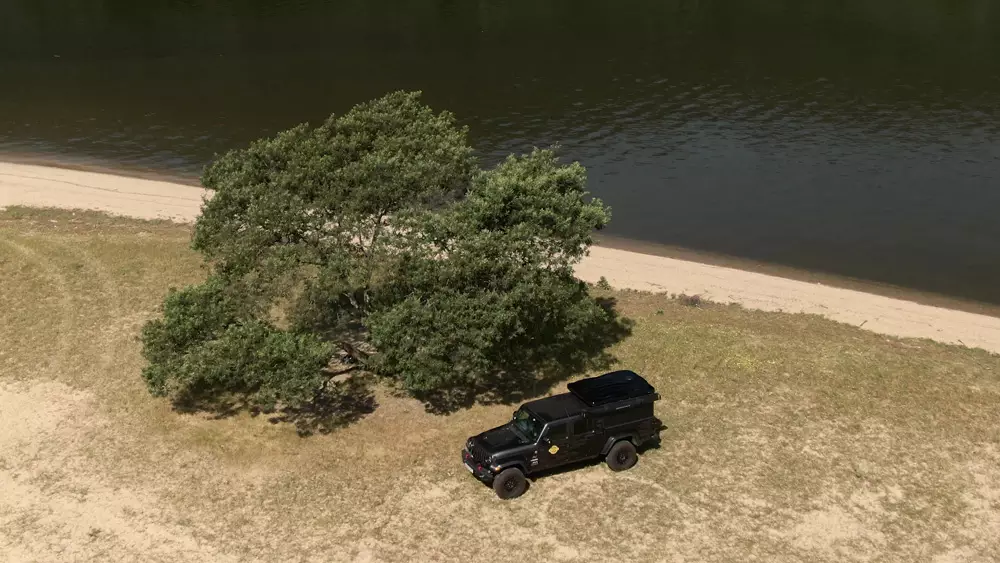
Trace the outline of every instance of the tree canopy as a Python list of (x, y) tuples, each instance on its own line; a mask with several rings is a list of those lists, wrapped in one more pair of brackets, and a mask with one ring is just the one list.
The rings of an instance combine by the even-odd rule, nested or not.
[(236, 395), (259, 407), (300, 409), (331, 391), (329, 367), (338, 356), (364, 371), (387, 379), (436, 408), (450, 409), (478, 398), (497, 399), (519, 394), (607, 359), (606, 348), (629, 331), (626, 322), (616, 316), (612, 303), (591, 297), (588, 287), (573, 276), (573, 267), (585, 254), (595, 232), (610, 221), (609, 208), (586, 192), (586, 172), (579, 163), (561, 164), (549, 149), (514, 155), (492, 168), (480, 169), (466, 132), (449, 112), (435, 112), (420, 101), (420, 92), (395, 92), (356, 107), (313, 128), (303, 124), (220, 157), (206, 168), (202, 184), (213, 191), (195, 225), (193, 245), (210, 262), (214, 274), (203, 284), (169, 294), (161, 317), (144, 328), (145, 378), (152, 392), (179, 400)]

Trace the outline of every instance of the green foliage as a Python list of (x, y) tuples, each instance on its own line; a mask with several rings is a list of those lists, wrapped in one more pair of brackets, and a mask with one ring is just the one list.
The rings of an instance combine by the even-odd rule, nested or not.
[(206, 169), (202, 183), (214, 191), (196, 225), (193, 244), (212, 263), (215, 273), (206, 285), (168, 296), (162, 317), (144, 329), (145, 355), (151, 364), (144, 374), (152, 392), (200, 402), (236, 394), (252, 405), (303, 409), (331, 379), (322, 370), (339, 346), (354, 364), (398, 382), (402, 388), (446, 408), (478, 396), (502, 396), (607, 360), (604, 349), (628, 332), (610, 304), (593, 299), (572, 271), (592, 242), (592, 233), (609, 222), (609, 210), (586, 192), (586, 172), (580, 164), (561, 164), (551, 150), (510, 157), (492, 169), (479, 171), (465, 132), (448, 112), (436, 113), (419, 101), (419, 93), (397, 92), (359, 106), (314, 128), (302, 125), (224, 155)]
[(172, 374), (167, 386), (171, 396), (181, 403), (197, 402), (235, 394), (244, 398), (249, 405), (265, 410), (274, 409), (278, 404), (299, 405), (311, 400), (317, 393), (328, 376), (322, 373), (331, 356), (330, 345), (311, 335), (298, 335), (279, 330), (258, 319), (228, 326), (216, 339), (206, 341), (188, 351)]
[(425, 215), (418, 231), (424, 236), (413, 241), (380, 291), (378, 305), (365, 322), (377, 353), (367, 364), (374, 371), (398, 379), (406, 389), (422, 397), (444, 396), (444, 401), (468, 402), (470, 394), (503, 396), (541, 379), (558, 379), (588, 366), (593, 358), (608, 359), (600, 352), (628, 332), (628, 326), (617, 318), (612, 309), (588, 296), (586, 285), (573, 278), (572, 269), (592, 242), (592, 232), (605, 226), (610, 214), (599, 200), (587, 200), (585, 172), (579, 164), (560, 165), (551, 151), (537, 150), (526, 156), (509, 158), (494, 169), (476, 175), (466, 198), (444, 213)]
[(463, 236), (486, 233), (498, 238), (521, 257), (535, 260), (532, 265), (566, 270), (579, 260), (593, 241), (591, 233), (604, 227), (610, 220), (610, 210), (598, 199), (587, 199), (585, 170), (579, 163), (560, 165), (553, 151), (537, 149), (527, 156), (511, 156), (495, 168), (478, 174), (466, 200), (459, 205), (456, 216), (457, 234)]
[(171, 292), (164, 301), (163, 317), (146, 323), (142, 333), (143, 353), (149, 364), (142, 374), (153, 395), (170, 397), (177, 403), (199, 402), (237, 393), (255, 407), (272, 408), (278, 403), (299, 404), (312, 398), (326, 377), (322, 372), (331, 357), (330, 345), (311, 335), (297, 335), (279, 330), (265, 322), (254, 319), (245, 301), (231, 294), (221, 278), (214, 277), (201, 284)]
[(222, 271), (239, 274), (254, 273), (264, 281), (274, 280), (277, 273), (291, 266), (310, 264), (336, 268), (349, 277), (352, 285), (366, 284), (375, 264), (384, 257), (387, 233), (413, 209), (440, 204), (464, 191), (476, 164), (466, 140), (467, 130), (455, 126), (454, 117), (446, 112), (436, 114), (419, 102), (419, 93), (398, 92), (358, 106), (342, 117), (332, 117), (314, 130), (302, 125), (223, 156), (207, 167), (202, 184), (215, 192), (197, 223), (193, 246), (218, 263)]
[(541, 382), (558, 380), (591, 366), (606, 364), (610, 359), (600, 352), (629, 333), (630, 325), (617, 317), (610, 302), (596, 300), (588, 295), (584, 284), (564, 275), (543, 271), (528, 273), (506, 291), (484, 290), (469, 287), (461, 293), (451, 289), (416, 294), (389, 308), (373, 313), (368, 320), (371, 341), (379, 352), (368, 362), (368, 367), (381, 374), (397, 378), (405, 389), (419, 397), (435, 401), (438, 408), (447, 408), (456, 402), (466, 404), (476, 395), (503, 400)]
[(240, 319), (241, 302), (227, 294), (224, 282), (214, 276), (202, 284), (171, 291), (164, 301), (162, 317), (148, 322), (142, 329), (143, 354), (149, 365), (143, 370), (143, 378), (154, 395), (162, 396), (168, 394), (168, 383), (183, 362), (185, 356), (191, 349), (216, 338)]

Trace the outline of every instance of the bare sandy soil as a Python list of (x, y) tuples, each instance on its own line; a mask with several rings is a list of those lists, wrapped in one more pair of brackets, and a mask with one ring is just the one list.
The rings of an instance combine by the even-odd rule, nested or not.
[[(931, 306), (867, 293), (718, 266), (595, 246), (577, 269), (577, 275), (587, 282), (597, 282), (603, 275), (613, 287), (702, 296), (715, 302), (736, 303), (753, 309), (817, 314), (880, 333), (898, 336), (924, 338), (1000, 352), (1000, 318)], [(19, 205), (97, 210), (119, 215), (147, 219), (167, 219), (191, 223), (198, 215), (207, 191), (187, 185), (59, 168), (0, 162), (0, 207)]]
[(690, 307), (662, 296), (613, 291), (622, 312), (636, 321), (634, 335), (613, 350), (623, 364), (644, 373), (665, 396), (656, 413), (667, 424), (661, 448), (645, 453), (636, 468), (617, 475), (601, 464), (538, 479), (521, 499), (503, 503), (464, 471), (457, 456), (466, 436), (508, 418), (511, 406), (478, 406), (446, 416), (428, 414), (420, 403), (379, 388), (377, 410), (333, 434), (299, 438), (291, 427), (243, 414), (218, 420), (207, 414), (181, 414), (148, 395), (138, 375), (143, 365), (136, 336), (144, 321), (153, 316), (166, 288), (203, 279), (199, 258), (188, 249), (189, 227), (113, 219), (84, 212), (0, 211), (0, 562), (418, 561), (541, 561), (987, 562), (1000, 560), (1000, 356), (921, 340), (897, 340), (812, 316), (776, 314), (717, 305)]

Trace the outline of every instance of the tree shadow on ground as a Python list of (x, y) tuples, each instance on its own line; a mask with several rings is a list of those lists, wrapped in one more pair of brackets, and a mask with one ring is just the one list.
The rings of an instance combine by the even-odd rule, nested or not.
[(609, 369), (618, 359), (607, 350), (631, 335), (634, 324), (632, 320), (621, 316), (617, 310), (617, 299), (610, 297), (596, 297), (595, 302), (605, 313), (604, 317), (596, 320), (577, 333), (575, 338), (559, 339), (560, 326), (550, 327), (531, 342), (513, 344), (507, 348), (503, 358), (498, 358), (496, 370), (479, 380), (476, 386), (456, 387), (428, 393), (415, 393), (415, 397), (423, 402), (428, 412), (435, 414), (447, 414), (477, 404), (515, 404), (547, 394), (558, 384), (583, 372)]
[(242, 412), (251, 410), (249, 403), (240, 394), (213, 395), (209, 393), (188, 392), (174, 398), (171, 402), (172, 409), (181, 414), (197, 415), (202, 414), (212, 420), (220, 420), (232, 417)]
[(273, 409), (262, 409), (246, 401), (244, 395), (236, 393), (222, 394), (207, 392), (202, 393), (192, 392), (177, 398), (171, 403), (177, 412), (187, 414), (207, 414), (211, 420), (219, 420), (231, 417), (243, 412), (248, 412), (254, 417), (264, 415), (271, 424), (289, 423), (294, 425), (298, 434), (303, 437), (315, 434), (327, 434), (336, 429), (355, 422), (372, 413), (377, 406), (372, 386), (372, 377), (353, 369), (333, 377), (317, 392), (311, 401), (297, 406), (279, 406)]
[(298, 434), (303, 437), (315, 434), (328, 434), (334, 430), (358, 421), (375, 410), (377, 405), (372, 388), (372, 378), (356, 370), (352, 375), (342, 380), (332, 380), (319, 392), (314, 400), (304, 405), (293, 408), (289, 407), (281, 410), (267, 420), (272, 423), (291, 423), (295, 425)]

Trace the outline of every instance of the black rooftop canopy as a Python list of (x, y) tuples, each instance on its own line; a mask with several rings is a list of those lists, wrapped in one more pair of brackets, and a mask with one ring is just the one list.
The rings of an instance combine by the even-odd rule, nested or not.
[(579, 380), (568, 384), (568, 390), (589, 406), (593, 407), (655, 393), (654, 388), (643, 378), (631, 370), (619, 370), (595, 377)]
[(580, 399), (570, 393), (563, 393), (525, 403), (523, 406), (535, 414), (546, 422), (569, 417), (578, 414), (585, 408)]

